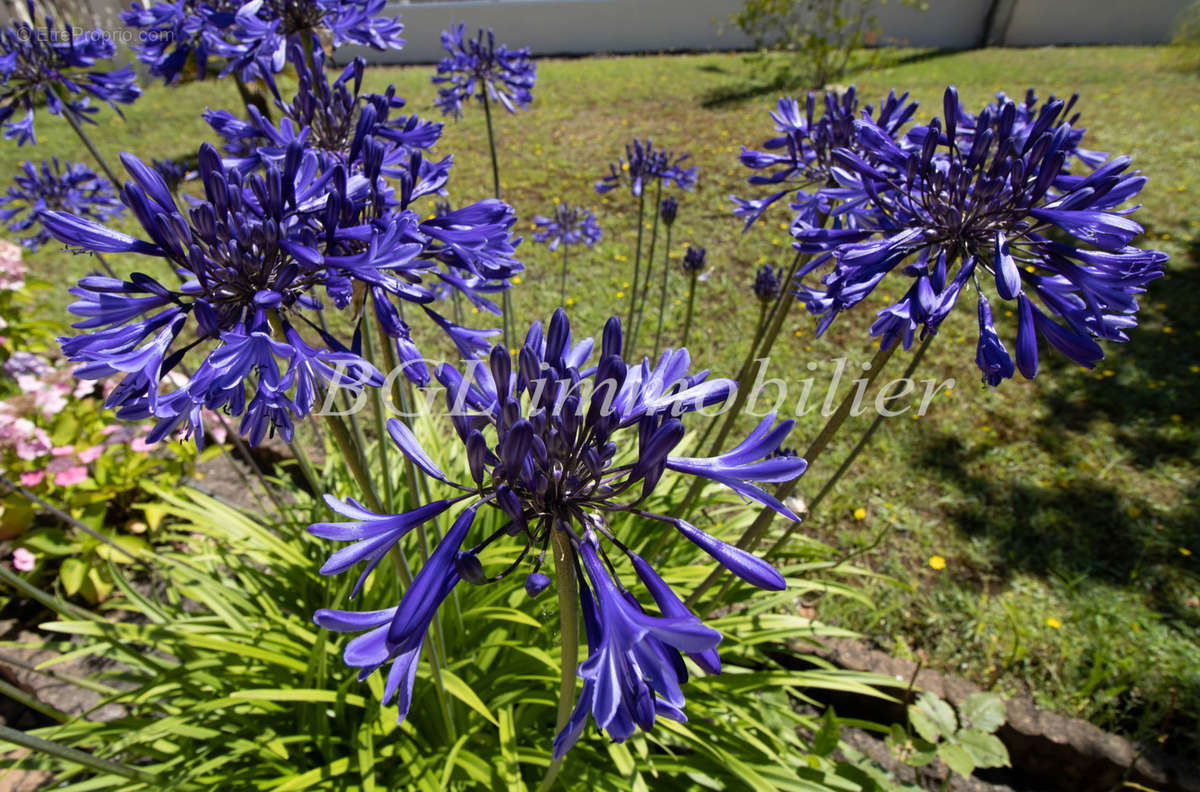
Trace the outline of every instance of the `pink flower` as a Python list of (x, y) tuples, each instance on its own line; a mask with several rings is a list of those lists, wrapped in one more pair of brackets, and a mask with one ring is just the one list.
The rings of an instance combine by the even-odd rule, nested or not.
[(109, 424), (104, 427), (101, 431), (103, 435), (107, 436), (115, 433), (119, 431), (123, 428), (121, 424)]
[(65, 487), (75, 485), (85, 481), (88, 477), (88, 472), (86, 467), (80, 466), (74, 466), (56, 475), (54, 481), (56, 485)]
[(0, 291), (7, 290), (11, 291), (21, 289), (24, 285), (25, 269), (22, 264), (22, 252), (20, 247), (6, 240), (0, 240)]
[(90, 464), (100, 457), (103, 453), (104, 449), (104, 445), (95, 445), (80, 451), (77, 455), (79, 461), (85, 464)]
[(36, 486), (42, 482), (46, 474), (45, 470), (38, 470), (23, 472), (20, 475), (20, 481), (23, 486), (28, 487), (32, 487)]
[(50, 454), (55, 457), (59, 457), (73, 454), (75, 450), (73, 445), (66, 445), (64, 446), (55, 447), (50, 450)]
[(134, 452), (144, 453), (149, 451), (152, 449), (152, 445), (147, 443), (144, 437), (140, 437), (133, 439), (130, 443), (130, 447)]
[(95, 390), (95, 382), (91, 380), (78, 379), (72, 394), (74, 398), (79, 399), (91, 396)]
[(18, 419), (14, 424), (14, 428), (21, 434), (16, 443), (16, 452), (18, 457), (26, 461), (30, 461), (48, 452), (52, 446), (49, 436), (42, 428), (34, 426), (28, 419)]
[(34, 569), (36, 562), (36, 556), (31, 552), (24, 548), (16, 548), (12, 554), (12, 561), (15, 569), (22, 572), (28, 572)]

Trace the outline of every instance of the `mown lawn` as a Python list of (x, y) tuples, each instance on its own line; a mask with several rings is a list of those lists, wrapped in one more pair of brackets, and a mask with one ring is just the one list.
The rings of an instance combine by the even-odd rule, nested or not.
[[(970, 106), (1001, 90), (1018, 97), (1031, 85), (1042, 95), (1079, 93), (1088, 147), (1131, 155), (1150, 180), (1143, 194), (1144, 241), (1171, 254), (1170, 273), (1145, 296), (1141, 327), (1092, 372), (1047, 353), (1037, 382), (1011, 381), (992, 391), (977, 383), (973, 310), (961, 308), (934, 343), (917, 377), (957, 380), (920, 421), (907, 414), (890, 421), (805, 531), (816, 554), (864, 553), (856, 559), (882, 575), (870, 585), (875, 612), (810, 602), (822, 618), (861, 630), (884, 646), (1007, 692), (1030, 692), (1044, 705), (1139, 738), (1167, 737), (1168, 748), (1195, 752), (1200, 693), (1200, 498), (1196, 387), (1200, 385), (1197, 197), (1200, 193), (1200, 77), (1163, 48), (1051, 48), (957, 53), (891, 52), (886, 65), (851, 77), (870, 102), (894, 88), (921, 100), (920, 120), (940, 111), (942, 89), (952, 81)], [(790, 260), (784, 207), (748, 235), (730, 214), (729, 192), (747, 192), (737, 152), (770, 136), (774, 94), (758, 91), (737, 54), (551, 60), (540, 63), (536, 104), (530, 112), (496, 119), (505, 196), (520, 212), (522, 232), (557, 199), (596, 207), (607, 237), (592, 253), (575, 256), (570, 292), (576, 332), (598, 331), (604, 319), (628, 305), (635, 215), (627, 192), (598, 197), (591, 186), (634, 135), (692, 154), (701, 171), (698, 191), (684, 196), (673, 240), (673, 262), (689, 242), (707, 247), (711, 275), (699, 291), (693, 356), (716, 373), (733, 377), (758, 313), (748, 289), (756, 266)], [(119, 121), (106, 109), (95, 140), (108, 156), (130, 149), (144, 158), (194, 155), (199, 140), (215, 138), (198, 113), (236, 103), (233, 83), (217, 80), (170, 89), (155, 87)], [(817, 363), (817, 393), (822, 392), (836, 357), (863, 362), (874, 352), (866, 332), (872, 310), (843, 317), (819, 340), (809, 318), (795, 310), (768, 373), (791, 381), (810, 375), (804, 364)], [(481, 112), (447, 124), (439, 153), (453, 153), (457, 164), (450, 185), (455, 204), (487, 196), (491, 178)], [(557, 303), (557, 260), (528, 239), (523, 249), (528, 270), (513, 295), (520, 322), (547, 315)], [(45, 115), (38, 117), (39, 147), (0, 147), (5, 174), (29, 156), (85, 157), (65, 126)], [(391, 81), (420, 113), (432, 114), (431, 67), (369, 70), (368, 85), (381, 88)], [(43, 298), (52, 311), (66, 304), (65, 285), (89, 266), (50, 245), (27, 259), (43, 277), (63, 286)], [(804, 493), (812, 495), (848, 449), (868, 417), (849, 423), (834, 448), (810, 471)], [(666, 332), (675, 340), (682, 320), (683, 280), (675, 270)], [(800, 417), (793, 445), (802, 448), (820, 427), (819, 415)], [(118, 271), (146, 265), (116, 258)], [(929, 564), (934, 555), (945, 558), (944, 570)]]

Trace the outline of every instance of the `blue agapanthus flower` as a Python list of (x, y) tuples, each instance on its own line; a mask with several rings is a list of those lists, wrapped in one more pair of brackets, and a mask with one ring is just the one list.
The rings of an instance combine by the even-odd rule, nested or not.
[[(824, 114), (816, 116), (818, 98), (809, 92), (803, 106), (794, 97), (781, 98), (771, 116), (779, 135), (764, 142), (762, 151), (743, 148), (739, 159), (744, 166), (756, 172), (747, 179), (751, 185), (772, 187), (776, 191), (762, 198), (748, 199), (730, 196), (736, 206), (734, 214), (745, 219), (746, 231), (774, 204), (789, 194), (793, 195), (791, 207), (796, 213), (794, 223), (816, 226), (838, 206), (836, 224), (853, 223), (856, 212), (869, 206), (866, 195), (860, 191), (840, 184), (834, 172), (838, 165), (832, 154), (838, 148), (859, 148), (855, 124), (859, 115), (857, 90), (852, 86), (843, 93), (829, 92), (824, 93)], [(917, 103), (907, 101), (908, 93), (898, 97), (892, 92), (880, 103), (876, 124), (893, 138), (916, 111)], [(874, 117), (874, 107), (866, 105), (861, 112)]]
[[(900, 301), (880, 311), (871, 331), (885, 347), (899, 339), (907, 349), (919, 329), (921, 337), (936, 332), (964, 289), (974, 288), (978, 295), (980, 333), (977, 360), (987, 383), (994, 385), (1013, 374), (1012, 357), (994, 329), (987, 292), (1013, 304), (1017, 316), (1014, 368), (1030, 379), (1038, 373), (1038, 336), (1082, 366), (1092, 367), (1104, 354), (1096, 340), (1125, 341), (1127, 329), (1136, 325), (1137, 295), (1163, 273), (1166, 254), (1130, 245), (1143, 228), (1129, 217), (1138, 207), (1123, 208), (1143, 187), (1146, 178), (1128, 170), (1129, 157), (1113, 158), (1086, 175), (1071, 174), (1066, 166), (1078, 151), (1078, 135), (1063, 118), (1065, 103), (1057, 99), (1044, 104), (1033, 121), (1019, 124), (1020, 112), (1010, 100), (984, 108), (976, 117), (966, 113), (953, 86), (945, 92), (943, 117), (925, 127), (919, 148), (901, 147), (869, 117), (855, 122), (863, 153), (844, 148), (834, 150), (845, 183), (855, 183), (869, 194), (878, 213), (876, 226), (837, 231), (814, 228), (797, 233), (800, 243), (822, 248), (836, 238), (836, 266), (823, 280), (823, 288), (800, 286), (798, 294), (819, 318), (818, 332), (824, 331), (839, 313), (859, 303), (891, 272), (910, 284)], [(969, 134), (959, 135), (961, 119), (967, 119)]]
[(553, 217), (535, 216), (534, 223), (536, 229), (534, 236), (535, 241), (546, 243), (550, 251), (556, 251), (560, 245), (569, 247), (583, 243), (590, 247), (594, 246), (602, 237), (602, 231), (593, 212), (582, 207), (560, 203), (556, 205)]
[(138, 42), (131, 45), (139, 61), (147, 65), (151, 74), (169, 84), (178, 80), (187, 72), (202, 80), (208, 75), (210, 58), (225, 58), (230, 45), (229, 37), (237, 11), (242, 4), (239, 0), (175, 0), (144, 5), (136, 1), (120, 15), (124, 24), (139, 31)]
[(776, 268), (769, 265), (764, 265), (756, 273), (752, 288), (755, 297), (761, 302), (767, 303), (775, 300), (779, 295), (782, 287), (783, 271), (782, 267)]
[(124, 208), (111, 184), (81, 163), (61, 162), (55, 157), (49, 162), (42, 160), (39, 168), (34, 162), (26, 161), (5, 194), (0, 197), (0, 221), (7, 223), (8, 230), (17, 233), (33, 230), (31, 234), (20, 239), (22, 244), (34, 252), (52, 237), (42, 224), (43, 214), (47, 211), (64, 211), (103, 222), (124, 212)]
[[(298, 142), (317, 154), (326, 168), (341, 164), (353, 173), (362, 171), (370, 139), (383, 146), (384, 160), (381, 170), (385, 176), (400, 176), (405, 170), (414, 152), (431, 150), (441, 136), (443, 124), (395, 113), (406, 105), (391, 85), (381, 94), (361, 92), (366, 63), (363, 58), (354, 58), (331, 83), (325, 71), (326, 56), (320, 50), (313, 53), (313, 69), (299, 44), (293, 42), (288, 49), (288, 56), (297, 73), (297, 92), (289, 103), (276, 98), (279, 120), (273, 123), (252, 106), (246, 108), (251, 118), (244, 120), (225, 110), (206, 110), (203, 117), (226, 141), (225, 150), (239, 161), (239, 167), (256, 167), (262, 159), (280, 161), (291, 143)], [(427, 165), (448, 173), (452, 160), (448, 159)]]
[(495, 45), (493, 30), (480, 30), (475, 38), (465, 39), (465, 25), (459, 23), (441, 34), (442, 45), (449, 54), (440, 61), (432, 81), (439, 86), (439, 97), (436, 103), (443, 113), (461, 117), (464, 104), (474, 96), (483, 102), (485, 95), (492, 101), (498, 101), (511, 114), (518, 108), (527, 108), (532, 101), (532, 90), (536, 81), (536, 65), (532, 60), (529, 48), (510, 49), (504, 45)]
[[(329, 557), (321, 572), (334, 575), (364, 563), (355, 592), (387, 552), (412, 528), (454, 508), (461, 512), (395, 608), (365, 613), (321, 609), (314, 616), (315, 623), (338, 632), (363, 632), (347, 644), (343, 659), (364, 678), (390, 664), (383, 701), (396, 697), (401, 720), (407, 715), (423, 636), (439, 606), (462, 579), (475, 584), (491, 583), (517, 573), (525, 577), (526, 590), (535, 596), (551, 582), (542, 567), (554, 537), (571, 547), (590, 655), (577, 669), (584, 684), (568, 726), (555, 738), (554, 754), (561, 757), (576, 741), (590, 717), (615, 740), (624, 740), (637, 728), (650, 729), (658, 716), (683, 720), (681, 683), (687, 680), (683, 653), (709, 672), (720, 671), (716, 647), (721, 635), (700, 622), (652, 569), (613, 534), (611, 516), (634, 514), (657, 522), (695, 544), (740, 578), (765, 589), (782, 590), (785, 579), (766, 562), (724, 543), (678, 517), (650, 512), (641, 506), (667, 470), (711, 479), (792, 519), (797, 516), (753, 482), (788, 481), (805, 471), (804, 459), (772, 456), (792, 427), (790, 419), (774, 427), (772, 413), (736, 448), (712, 459), (670, 455), (685, 433), (681, 417), (703, 406), (723, 403), (736, 387), (732, 381), (690, 374), (687, 350), (667, 350), (657, 363), (628, 364), (621, 358), (621, 326), (616, 316), (605, 325), (597, 364), (589, 366), (594, 340), (574, 341), (565, 313), (558, 309), (544, 332), (540, 322), (532, 325), (514, 365), (509, 351), (496, 345), (487, 361), (475, 361), (466, 374), (444, 364), (437, 371), (459, 441), (465, 445), (469, 477), (461, 481), (440, 470), (404, 423), (389, 421), (390, 437), (416, 466), (462, 493), (398, 515), (373, 514), (354, 501), (326, 500), (347, 522), (313, 524), (309, 530), (319, 538), (353, 542)], [(503, 570), (485, 570), (478, 556), (490, 544), (514, 536), (523, 546), (517, 561)], [(635, 577), (648, 587), (659, 615), (648, 613), (617, 577), (616, 555), (625, 555)], [(473, 521), (482, 508), (500, 510), (507, 523), (490, 536), (472, 536)]]
[(635, 137), (625, 148), (625, 156), (610, 164), (610, 172), (594, 185), (597, 193), (604, 194), (616, 189), (623, 183), (628, 183), (632, 194), (636, 197), (641, 195), (645, 186), (652, 185), (658, 179), (664, 187), (673, 182), (680, 189), (690, 190), (695, 187), (698, 170), (696, 166), (685, 167), (684, 163), (691, 157), (688, 153), (676, 157), (671, 151), (654, 148), (652, 140), (648, 138), (644, 143)]
[(285, 67), (288, 45), (311, 46), (315, 52), (328, 46), (357, 45), (380, 50), (401, 49), (405, 41), (400, 37), (403, 27), (398, 18), (382, 16), (386, 8), (387, 0), (254, 0), (238, 8), (230, 35), (220, 54), (229, 60), (222, 75), (238, 71), (244, 81), (263, 80), (275, 91), (274, 75)]
[[(121, 196), (145, 229), (146, 242), (81, 217), (60, 212), (44, 212), (43, 224), (57, 238), (78, 250), (142, 254), (166, 260), (184, 282), (174, 287), (137, 272), (127, 280), (88, 276), (71, 292), (79, 298), (69, 309), (83, 320), (74, 325), (82, 334), (59, 339), (66, 357), (83, 365), (75, 374), (92, 379), (125, 374), (106, 402), (122, 419), (158, 421), (148, 438), (153, 443), (181, 425), (201, 440), (204, 408), (242, 417), (241, 430), (254, 445), (276, 430), (290, 440), (294, 420), (311, 412), (324, 382), (354, 388), (382, 384), (381, 375), (360, 355), (357, 332), (349, 345), (328, 334), (320, 312), (351, 309), (358, 321), (373, 314), (394, 345), (404, 374), (419, 385), (429, 382), (429, 373), (396, 303), (409, 303), (446, 332), (464, 355), (478, 355), (495, 331), (476, 331), (454, 325), (427, 306), (436, 298), (424, 280), (440, 267), (456, 279), (505, 280), (521, 266), (512, 259), (514, 212), (498, 200), (483, 201), (436, 220), (424, 221), (406, 205), (412, 194), (425, 188), (418, 182), (399, 197), (384, 197), (378, 157), (367, 158), (377, 167), (352, 176), (341, 166), (322, 172), (318, 155), (293, 142), (280, 162), (247, 173), (223, 161), (208, 143), (199, 150), (198, 176), (206, 192), (183, 211), (158, 172), (128, 154), (121, 157), (132, 178)], [(161, 394), (160, 388), (185, 355), (204, 351), (204, 359), (183, 387)]]
[[(0, 31), (0, 124), (4, 124), (4, 138), (17, 138), (19, 146), (28, 141), (36, 143), (34, 132), (34, 108), (43, 104), (48, 112), (55, 115), (69, 114), (76, 121), (94, 123), (89, 116), (97, 112), (97, 108), (89, 106), (89, 99), (94, 98), (105, 102), (120, 114), (119, 104), (129, 104), (141, 95), (133, 68), (129, 66), (111, 70), (96, 70), (97, 63), (111, 59), (117, 50), (115, 44), (100, 28), (88, 31), (68, 26), (59, 31), (50, 15), (45, 15), (42, 28), (22, 21)], [(38, 19), (32, 0), (28, 0), (29, 19)], [(12, 120), (22, 109), (26, 113), (18, 120)]]

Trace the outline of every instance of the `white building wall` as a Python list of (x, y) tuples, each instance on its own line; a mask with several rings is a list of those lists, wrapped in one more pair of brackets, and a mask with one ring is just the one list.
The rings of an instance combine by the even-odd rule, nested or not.
[[(469, 28), (493, 28), (499, 41), (514, 46), (530, 46), (536, 55), (648, 52), (672, 50), (727, 50), (747, 48), (752, 44), (729, 19), (742, 6), (742, 0), (457, 0), (453, 2), (392, 3), (387, 13), (401, 13), (407, 45), (401, 52), (361, 52), (372, 61), (394, 63), (430, 63), (443, 57), (438, 34), (455, 22), (465, 22)], [(996, 15), (1000, 35), (993, 38), (1011, 46), (1039, 46), (1061, 44), (1151, 44), (1169, 40), (1172, 21), (1190, 0), (1000, 0)], [(969, 48), (979, 44), (990, 0), (927, 0), (928, 10), (923, 12), (893, 0), (876, 8), (884, 43), (926, 47)]]

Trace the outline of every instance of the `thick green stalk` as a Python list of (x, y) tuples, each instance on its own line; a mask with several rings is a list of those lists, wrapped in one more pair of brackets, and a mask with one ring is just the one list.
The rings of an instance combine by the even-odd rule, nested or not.
[[(372, 388), (374, 424), (377, 438), (379, 471), (383, 481), (383, 502), (389, 514), (395, 512), (395, 496), (389, 462), (389, 447), (391, 443), (386, 428), (384, 397), (380, 388)], [(376, 354), (374, 341), (373, 322), (369, 316), (365, 316), (362, 322), (363, 334), (363, 342), (370, 362), (378, 368), (379, 358)], [(381, 347), (387, 344), (387, 336), (381, 333), (380, 343)]]
[[(869, 442), (872, 436), (882, 423), (885, 415), (878, 411), (872, 422), (854, 447), (831, 477), (825, 483), (814, 498), (805, 507), (809, 516), (813, 513), (837, 484)], [(900, 380), (911, 379), (933, 338), (931, 333), (924, 339), (909, 363)], [(769, 559), (782, 549), (800, 525), (800, 522), (792, 522), (781, 537), (763, 554)]]
[(562, 268), (560, 284), (560, 307), (565, 309), (566, 305), (566, 288), (568, 269), (568, 257), (569, 245), (564, 242), (562, 246), (563, 250), (562, 255)]
[(664, 264), (662, 273), (658, 317), (653, 349), (656, 359), (660, 352), (660, 347), (666, 307), (666, 300), (670, 269), (672, 225), (667, 225)]
[(639, 196), (639, 206), (637, 216), (637, 240), (635, 254), (635, 260), (631, 292), (629, 296), (629, 308), (626, 321), (624, 325), (625, 335), (623, 349), (623, 357), (628, 358), (632, 350), (631, 341), (637, 293), (637, 288), (640, 277), (640, 266), (644, 227), (645, 193), (644, 187)]
[(640, 288), (636, 282), (634, 292), (638, 301), (632, 334), (631, 352), (635, 352), (643, 320), (645, 305), (651, 282), (654, 268), (654, 260), (661, 208), (662, 180), (656, 180), (656, 191), (654, 203), (652, 207), (653, 221), (645, 275)]
[(324, 416), (343, 457), (344, 461), (356, 482), (368, 507), (377, 512), (384, 513), (384, 507), (375, 489), (364, 459), (361, 454), (361, 446), (356, 446), (349, 429), (339, 415), (328, 414)]
[(313, 469), (309, 457), (303, 447), (303, 443), (298, 439), (294, 439), (289, 445), (305, 480), (311, 489), (314, 496), (319, 498), (322, 493), (320, 482)]
[[(814, 465), (844, 422), (855, 402), (857, 389), (853, 385), (803, 456), (810, 468)], [(773, 509), (764, 506), (755, 521), (747, 529), (737, 543), (738, 548), (748, 551), (753, 551), (769, 529), (776, 513)], [(865, 394), (878, 377), (899, 344), (893, 343), (885, 349), (880, 349), (871, 360), (871, 368), (862, 389)], [(721, 571), (719, 567), (706, 578), (689, 597), (686, 602), (690, 606), (694, 606), (700, 597), (719, 577)], [(778, 500), (783, 501), (793, 493), (800, 477), (779, 485), (773, 494)]]
[[(71, 113), (65, 109), (60, 115), (66, 119), (71, 127), (89, 151), (94, 159), (107, 176), (111, 183), (114, 190), (120, 190), (121, 182), (98, 151), (88, 136), (83, 130), (79, 123)], [(114, 271), (101, 254), (94, 253), (110, 277), (117, 278)], [(59, 89), (60, 96), (66, 89)], [(65, 97), (62, 101), (66, 101)]]
[(688, 344), (692, 322), (696, 287), (699, 273), (696, 269), (689, 272), (690, 278), (690, 283), (687, 307), (681, 343), (681, 347), (686, 348)]
[[(482, 97), (485, 115), (493, 182), (493, 194), (496, 199), (501, 199), (501, 189), (493, 125), (488, 95), (486, 90), (483, 90)], [(502, 291), (502, 323), (503, 339), (506, 349), (511, 349), (512, 321), (512, 302), (509, 288)]]
[[(561, 638), (561, 675), (556, 728), (556, 734), (564, 729), (568, 722), (574, 705), (577, 676), (579, 641), (579, 605), (574, 555), (567, 532), (551, 526), (556, 584), (560, 614)], [(540, 792), (546, 792), (551, 788), (564, 760), (560, 758), (552, 761), (539, 788)]]

